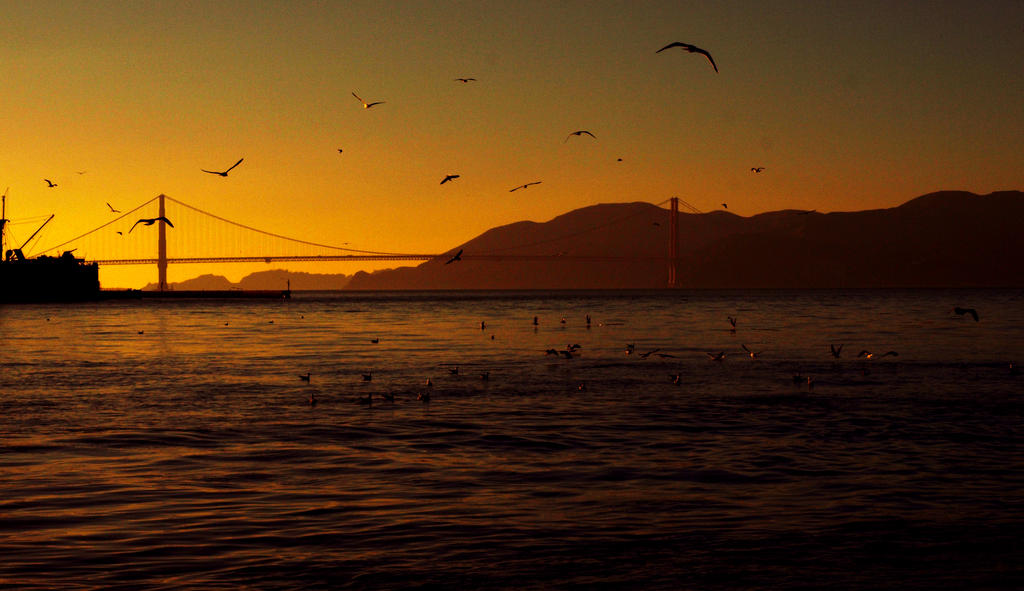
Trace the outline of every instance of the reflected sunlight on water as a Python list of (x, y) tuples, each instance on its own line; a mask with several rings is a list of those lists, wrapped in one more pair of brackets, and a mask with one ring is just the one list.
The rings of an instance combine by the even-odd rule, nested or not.
[[(1017, 535), (1022, 525), (1022, 454), (1020, 377), (1009, 372), (1009, 361), (1024, 361), (1024, 307), (1018, 291), (373, 293), (299, 294), (291, 301), (148, 301), (1, 308), (0, 412), (0, 582), (20, 588), (116, 586), (322, 588), (539, 588), (605, 585), (645, 588), (728, 587), (808, 588), (823, 580), (848, 588), (1014, 587), (1024, 583)], [(979, 323), (951, 315), (953, 304), (978, 308)], [(900, 352), (895, 358), (856, 359), (861, 349)], [(577, 356), (544, 355), (578, 342)], [(829, 344), (845, 344), (841, 359), (832, 359)], [(765, 353), (750, 360), (740, 345)], [(726, 351), (721, 363), (706, 353)]]

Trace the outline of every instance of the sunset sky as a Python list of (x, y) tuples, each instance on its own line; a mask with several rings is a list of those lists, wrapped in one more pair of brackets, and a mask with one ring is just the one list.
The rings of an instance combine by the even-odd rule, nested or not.
[[(0, 8), (0, 190), (9, 186), (7, 216), (15, 221), (56, 213), (39, 246), (49, 246), (111, 220), (107, 202), (126, 210), (162, 193), (243, 224), (321, 243), (392, 252), (442, 252), (492, 227), (526, 219), (540, 221), (595, 203), (634, 201), (660, 202), (676, 195), (705, 212), (722, 206), (741, 216), (785, 208), (843, 211), (890, 207), (934, 190), (959, 189), (980, 193), (1024, 188), (1024, 1), (959, 2), (629, 2), (387, 2), (59, 2), (2, 0)], [(371, 265), (171, 266), (171, 282), (211, 272), (234, 279), (266, 267), (349, 274)], [(139, 287), (156, 279), (153, 267), (123, 267), (101, 271), (103, 286)], [(703, 56), (675, 49), (654, 53), (673, 40), (698, 45), (713, 54), (719, 74)], [(244, 162), (225, 179), (199, 170), (223, 170), (244, 156)], [(385, 104), (364, 110), (351, 93)], [(543, 183), (511, 194), (508, 189), (534, 180)], [(25, 225), (12, 227), (23, 240), (32, 232)], [(446, 174), (462, 175), (452, 183), (438, 185)], [(565, 136), (585, 128), (594, 138)]]

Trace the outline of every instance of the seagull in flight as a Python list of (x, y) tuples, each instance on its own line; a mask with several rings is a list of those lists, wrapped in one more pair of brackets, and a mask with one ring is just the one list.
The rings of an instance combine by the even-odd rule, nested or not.
[(113, 214), (114, 213), (121, 213), (121, 211), (116, 209), (108, 202), (106, 202), (106, 204)]
[(44, 179), (48, 186), (48, 188), (53, 188), (58, 186), (57, 184), (48, 179)]
[(240, 158), (237, 162), (226, 170), (222, 172), (206, 170), (207, 169), (201, 169), (201, 171), (212, 174), (215, 174), (223, 177), (227, 177), (229, 172), (234, 168), (238, 166), (245, 158)]
[(139, 223), (149, 226), (153, 225), (156, 221), (163, 221), (173, 228), (174, 227), (170, 220), (163, 216), (160, 216), (156, 218), (141, 219), (137, 220), (129, 231), (129, 234)]
[(656, 54), (667, 49), (675, 47), (680, 47), (691, 53), (700, 53), (707, 57), (717, 74), (718, 71), (717, 66), (709, 52), (693, 45), (679, 42), (673, 42), (658, 50)]
[(831, 354), (836, 359), (840, 358), (841, 352), (843, 348), (844, 344), (840, 344), (837, 348), (834, 344), (830, 344)]
[(469, 77), (471, 78), (457, 78), (453, 80), (458, 81), (459, 81), (463, 83), (467, 83), (471, 81), (477, 81), (475, 80), (477, 79)]
[(766, 169), (764, 168), (766, 167), (752, 167), (750, 170), (756, 173), (759, 173)]
[(455, 179), (460, 178), (460, 175), (456, 174), (447, 174), (440, 183), (442, 185), (446, 183)]
[(759, 357), (762, 352), (760, 351), (755, 352), (748, 348), (745, 344), (741, 344), (741, 346), (747, 353), (751, 359), (755, 359)]
[(461, 261), (462, 259), (461, 257), (463, 253), (463, 249), (460, 249), (455, 255), (448, 260), (445, 264), (450, 264), (457, 261)]
[(535, 182), (530, 182), (516, 187), (510, 190), (509, 192), (513, 192), (518, 190), (521, 189), (525, 189), (530, 186), (533, 185), (541, 184), (542, 181), (537, 181)]
[(385, 103), (385, 101), (377, 101), (370, 103), (368, 103), (362, 99), (357, 95), (353, 91), (352, 93), (353, 96), (362, 103), (364, 109), (368, 109), (374, 106)]
[(979, 321), (979, 316), (974, 308), (970, 308), (954, 307), (952, 311), (957, 315), (962, 317), (964, 315), (970, 315), (976, 322)]
[(592, 133), (586, 130), (579, 130), (569, 134), (566, 138), (563, 143), (565, 143), (573, 136), (581, 136), (584, 134), (588, 135), (593, 138), (597, 139)]

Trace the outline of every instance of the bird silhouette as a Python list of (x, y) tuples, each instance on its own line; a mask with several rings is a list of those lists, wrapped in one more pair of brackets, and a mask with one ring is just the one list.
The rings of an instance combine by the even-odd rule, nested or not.
[(460, 178), (460, 174), (447, 174), (440, 183), (442, 185), (455, 179)]
[(759, 173), (766, 169), (764, 168), (766, 167), (752, 167), (750, 170), (756, 173)]
[(238, 166), (245, 158), (240, 158), (237, 162), (226, 170), (222, 172), (206, 170), (207, 169), (201, 169), (201, 171), (212, 174), (218, 175), (223, 177), (227, 177), (229, 172), (234, 168)]
[(58, 186), (57, 184), (48, 179), (44, 179), (48, 186), (48, 188), (53, 188)]
[(307, 372), (307, 374), (303, 375), (298, 375), (299, 379), (305, 382), (310, 382), (311, 377), (311, 373)]
[(385, 101), (377, 101), (369, 103), (366, 102), (353, 92), (352, 93), (353, 96), (362, 103), (364, 109), (368, 109), (372, 107), (380, 104), (384, 104)]
[(716, 354), (708, 352), (707, 354), (711, 360), (719, 362), (723, 361), (726, 356), (725, 352), (720, 352)]
[(465, 83), (467, 83), (471, 81), (476, 81), (476, 79), (474, 78), (456, 78), (455, 81), (459, 81)]
[(660, 348), (658, 348), (650, 351), (649, 351), (639, 354), (640, 359), (646, 359), (651, 355), (660, 351)]
[(741, 344), (741, 346), (748, 354), (751, 359), (755, 359), (759, 357), (763, 351), (759, 351), (755, 352), (748, 348), (745, 344)]
[(531, 182), (521, 185), (509, 190), (509, 192), (513, 192), (518, 190), (527, 188), (532, 185), (542, 184), (540, 183), (543, 181), (534, 181), (536, 182)]
[(116, 209), (108, 202), (106, 202), (106, 204), (113, 214), (114, 213), (120, 213), (121, 211)]
[(448, 260), (445, 264), (450, 264), (457, 261), (462, 261), (461, 257), (463, 253), (463, 249), (460, 249), (455, 255)]
[(588, 135), (593, 138), (597, 138), (591, 132), (584, 130), (579, 130), (569, 134), (566, 138), (563, 143), (565, 143), (573, 136), (581, 136), (584, 134)]
[(857, 357), (859, 358), (863, 357), (869, 359), (876, 357), (880, 358), (890, 356), (898, 356), (898, 352), (894, 351), (888, 351), (882, 354), (877, 355), (867, 350), (863, 350), (858, 353)]
[(129, 231), (130, 234), (134, 227), (141, 223), (147, 226), (151, 226), (156, 222), (161, 220), (168, 224), (172, 228), (174, 227), (170, 220), (163, 216), (160, 216), (156, 218), (141, 219), (137, 220)]
[(655, 52), (658, 53), (667, 49), (675, 47), (680, 47), (691, 53), (699, 53), (705, 55), (710, 62), (717, 74), (718, 68), (709, 52), (696, 46), (680, 42), (673, 42)]
[(736, 318), (731, 316), (727, 316), (727, 318), (731, 326), (730, 332), (731, 332), (735, 333), (737, 324), (737, 320)]
[(724, 209), (728, 209), (728, 205), (725, 203), (720, 204), (722, 205)]
[(959, 316), (970, 315), (976, 322), (979, 321), (979, 316), (974, 308), (970, 308), (954, 307), (952, 311), (955, 314)]
[(840, 344), (837, 348), (834, 344), (830, 344), (831, 355), (836, 359), (840, 358), (841, 352), (843, 348), (844, 344)]

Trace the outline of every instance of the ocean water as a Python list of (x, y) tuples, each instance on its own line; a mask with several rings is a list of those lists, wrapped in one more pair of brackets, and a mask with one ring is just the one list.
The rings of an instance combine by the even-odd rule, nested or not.
[[(592, 589), (1001, 589), (1024, 588), (1024, 377), (1011, 369), (1011, 362), (1024, 363), (1024, 292), (1014, 291), (808, 291), (299, 293), (290, 301), (133, 301), (0, 307), (0, 587), (24, 589)], [(955, 305), (977, 308), (980, 322), (951, 313)], [(545, 354), (579, 344), (575, 356)], [(829, 344), (845, 345), (836, 360)]]

